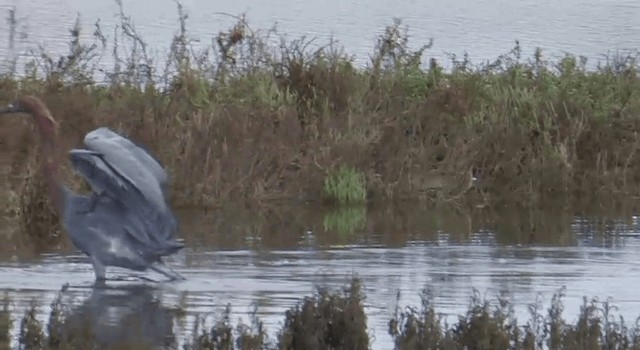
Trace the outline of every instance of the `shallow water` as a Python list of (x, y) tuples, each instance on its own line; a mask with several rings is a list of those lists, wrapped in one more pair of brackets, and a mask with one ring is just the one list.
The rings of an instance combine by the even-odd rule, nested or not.
[[(640, 315), (640, 298), (636, 292), (640, 284), (640, 262), (637, 258), (640, 241), (637, 218), (633, 217), (625, 223), (610, 219), (562, 220), (568, 227), (564, 233), (562, 224), (553, 224), (538, 230), (542, 232), (538, 243), (515, 244), (502, 240), (493, 230), (505, 227), (473, 215), (413, 208), (400, 215), (382, 215), (383, 211), (370, 213), (366, 225), (345, 236), (319, 227), (318, 209), (300, 207), (254, 216), (260, 219), (249, 220), (250, 215), (232, 211), (228, 214), (182, 213), (183, 231), (189, 247), (167, 262), (188, 279), (182, 283), (110, 282), (110, 290), (92, 289), (93, 273), (85, 258), (67, 247), (32, 258), (16, 253), (0, 262), (0, 290), (7, 291), (14, 303), (14, 316), (20, 317), (34, 299), (41, 305), (39, 319), (48, 318), (49, 305), (65, 282), (70, 285), (63, 295), (75, 298), (74, 303), (105, 317), (120, 319), (126, 313), (136, 312), (157, 321), (143, 323), (150, 327), (173, 327), (158, 321), (157, 315), (167, 313), (166, 308), (180, 304), (187, 312), (186, 324), (181, 328), (176, 326), (176, 336), (181, 342), (191, 329), (190, 323), (196, 313), (222, 312), (227, 303), (231, 304), (234, 318), (241, 317), (246, 323), (253, 304), (271, 336), (279, 329), (286, 310), (314, 292), (316, 286), (342, 287), (355, 272), (362, 279), (365, 289), (369, 331), (374, 337), (373, 349), (391, 349), (392, 345), (387, 330), (388, 320), (393, 317), (397, 293), (401, 292), (400, 305), (420, 306), (419, 291), (426, 287), (431, 289), (437, 311), (452, 316), (465, 312), (474, 288), (491, 299), (503, 292), (514, 305), (518, 318), (523, 322), (528, 319), (527, 307), (540, 293), (545, 309), (555, 291), (566, 285), (565, 318), (571, 322), (575, 321), (583, 296), (605, 298), (610, 297), (627, 321)], [(451, 234), (436, 228), (463, 221), (461, 217), (469, 218), (471, 231)], [(530, 216), (504, 212), (495, 217), (511, 216), (514, 226), (531, 226)], [(444, 222), (435, 226), (417, 224), (422, 220), (440, 216)], [(109, 276), (133, 276), (129, 271), (114, 269)], [(573, 239), (562, 239), (563, 244), (545, 237), (546, 233), (553, 237), (570, 235)], [(279, 217), (297, 211), (301, 217), (280, 221)], [(126, 333), (126, 328), (115, 326), (104, 331)], [(301, 231), (295, 222), (306, 221), (310, 229)], [(161, 299), (161, 305), (149, 303), (154, 295)], [(379, 230), (379, 223), (387, 223), (387, 231)], [(162, 280), (160, 276), (148, 272), (147, 277)], [(392, 226), (405, 227), (404, 231), (393, 231)], [(513, 228), (513, 237), (524, 234)], [(548, 215), (548, 224), (558, 220)], [(163, 331), (149, 331), (157, 335)]]
[[(568, 52), (595, 60), (615, 51), (637, 50), (640, 36), (640, 2), (633, 0), (568, 0), (560, 2), (544, 0), (488, 1), (466, 0), (452, 2), (434, 1), (408, 1), (400, 3), (390, 0), (361, 1), (357, 0), (344, 1), (332, 0), (321, 2), (307, 0), (258, 2), (245, 0), (233, 1), (182, 0), (183, 7), (189, 16), (188, 25), (190, 36), (200, 42), (195, 45), (210, 45), (212, 36), (234, 24), (236, 20), (225, 14), (238, 15), (245, 12), (252, 30), (267, 30), (276, 24), (280, 32), (294, 39), (303, 35), (320, 38), (318, 44), (325, 45), (332, 36), (362, 63), (366, 63), (378, 36), (397, 17), (410, 27), (413, 47), (418, 47), (434, 37), (435, 45), (427, 54), (448, 64), (447, 54), (452, 53), (460, 57), (467, 52), (475, 63), (495, 59), (513, 48), (515, 40), (520, 40), (526, 56), (530, 57), (536, 47), (541, 47), (551, 57), (558, 57)], [(16, 7), (18, 24), (13, 49), (9, 47), (9, 26), (6, 20), (0, 21), (0, 57), (5, 57), (12, 53), (25, 54), (27, 49), (42, 43), (51, 53), (64, 54), (68, 51), (68, 33), (76, 18), (80, 13), (84, 36), (89, 38), (94, 30), (93, 24), (99, 19), (107, 38), (112, 36), (114, 25), (117, 21), (118, 8), (115, 1), (93, 0), (0, 0), (0, 13), (7, 13), (9, 8)], [(178, 29), (176, 4), (173, 0), (123, 0), (125, 12), (132, 17), (138, 31), (152, 49), (164, 50), (168, 48), (172, 36)]]

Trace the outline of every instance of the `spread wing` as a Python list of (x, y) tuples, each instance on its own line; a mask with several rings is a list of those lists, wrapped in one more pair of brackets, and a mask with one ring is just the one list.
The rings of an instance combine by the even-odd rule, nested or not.
[[(164, 190), (167, 186), (168, 178), (167, 174), (158, 161), (151, 156), (148, 152), (128, 139), (113, 131), (105, 127), (100, 127), (88, 133), (83, 140), (88, 149), (102, 154), (107, 162), (120, 172), (124, 176), (128, 177), (132, 181), (144, 192), (145, 196), (156, 199), (161, 195), (164, 196)], [(143, 181), (150, 182), (151, 183), (143, 183)]]
[(130, 210), (149, 220), (159, 240), (168, 239), (177, 228), (177, 221), (166, 202), (163, 187), (166, 187), (168, 176), (158, 162), (145, 151), (127, 139), (106, 128), (99, 128), (87, 134), (84, 141), (89, 150), (70, 150), (70, 158), (75, 168), (86, 180), (96, 193), (103, 194), (117, 200)]
[(121, 177), (109, 164), (105, 162), (100, 153), (82, 149), (74, 149), (68, 152), (72, 163), (75, 168), (85, 179), (96, 193), (119, 194), (121, 198), (124, 195), (134, 195), (135, 192), (139, 193), (132, 198), (137, 201), (141, 196), (138, 189), (126, 178)]

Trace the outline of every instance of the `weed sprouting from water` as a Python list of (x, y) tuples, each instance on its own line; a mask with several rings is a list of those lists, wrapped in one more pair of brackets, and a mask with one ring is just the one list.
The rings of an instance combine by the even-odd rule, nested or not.
[(38, 309), (34, 301), (30, 307), (25, 313), (20, 325), (19, 343), (23, 349), (43, 349), (46, 343), (45, 334), (43, 330), (42, 324), (37, 318)]
[[(615, 307), (607, 301), (601, 303), (596, 299), (585, 299), (574, 324), (567, 323), (563, 316), (563, 288), (555, 293), (546, 312), (539, 297), (529, 305), (530, 320), (520, 324), (514, 314), (513, 306), (504, 296), (491, 300), (481, 297), (477, 290), (473, 293), (466, 313), (447, 319), (436, 311), (436, 303), (428, 288), (421, 293), (421, 307), (407, 306), (401, 311), (398, 304), (395, 315), (389, 320), (389, 332), (396, 350), (433, 349), (559, 349), (577, 350), (606, 349), (640, 349), (640, 326), (626, 324), (623, 318), (614, 316)], [(372, 343), (363, 304), (365, 297), (360, 281), (356, 277), (339, 291), (319, 288), (314, 295), (303, 299), (294, 307), (286, 312), (284, 322), (275, 339), (270, 339), (264, 326), (256, 314), (259, 310), (255, 307), (250, 313), (250, 326), (240, 320), (234, 325), (231, 314), (231, 305), (227, 306), (210, 328), (205, 328), (205, 319), (198, 316), (189, 341), (182, 346), (184, 350), (197, 349), (252, 350), (287, 349), (368, 349)], [(111, 338), (111, 345), (99, 345), (93, 336), (102, 330), (96, 321), (96, 314), (83, 314), (80, 319), (74, 319), (74, 308), (67, 307), (59, 296), (51, 305), (51, 313), (46, 326), (36, 319), (39, 308), (33, 303), (22, 317), (19, 338), (20, 349), (32, 349), (93, 348), (97, 346), (106, 349), (151, 349), (150, 345), (138, 342), (135, 336), (121, 342)], [(115, 326), (134, 332), (141, 328), (134, 323), (125, 322)], [(11, 348), (10, 334), (7, 330), (4, 349)], [(162, 338), (163, 334), (153, 332), (153, 338)], [(167, 348), (178, 348), (175, 343)], [(173, 318), (181, 317), (174, 313)]]
[(231, 324), (231, 306), (227, 305), (220, 319), (216, 321), (215, 325), (208, 330), (205, 327), (205, 319), (199, 316), (198, 316), (194, 325), (193, 334), (193, 341), (189, 346), (189, 348), (196, 349), (233, 349), (234, 345), (234, 340), (233, 327)]
[(613, 307), (607, 302), (598, 302), (596, 298), (589, 301), (585, 299), (575, 324), (567, 324), (562, 315), (564, 309), (561, 301), (564, 288), (554, 294), (548, 310), (545, 315), (539, 299), (529, 305), (530, 320), (525, 324), (518, 324), (513, 311), (513, 306), (504, 298), (498, 297), (495, 306), (486, 299), (480, 298), (477, 292), (473, 296), (466, 315), (459, 315), (457, 323), (451, 324), (442, 321), (441, 317), (436, 315), (432, 300), (432, 295), (426, 290), (421, 294), (422, 309), (408, 307), (401, 313), (397, 308), (395, 317), (389, 322), (389, 332), (394, 339), (396, 350), (419, 349), (539, 349), (543, 348), (556, 349), (640, 349), (639, 327), (628, 328), (621, 316), (618, 322), (611, 313)]
[(241, 319), (234, 328), (231, 319), (231, 305), (227, 305), (221, 316), (210, 329), (205, 329), (205, 318), (198, 316), (194, 325), (191, 342), (185, 345), (184, 349), (207, 349), (234, 350), (232, 349), (247, 350), (275, 349), (275, 345), (270, 341), (262, 322), (255, 314), (257, 312), (254, 308), (250, 315), (250, 325), (245, 324)]
[(11, 339), (11, 331), (13, 327), (13, 320), (11, 316), (10, 307), (10, 299), (6, 291), (2, 303), (3, 305), (0, 311), (0, 349), (10, 349)]
[(229, 350), (236, 349), (247, 350), (270, 349), (367, 349), (369, 342), (365, 315), (363, 305), (364, 294), (359, 280), (354, 279), (349, 286), (340, 291), (331, 291), (327, 289), (319, 288), (317, 294), (312, 297), (306, 298), (295, 307), (286, 312), (284, 324), (278, 335), (277, 344), (270, 339), (262, 322), (256, 315), (257, 311), (255, 306), (250, 315), (250, 326), (240, 320), (234, 329), (231, 318), (231, 304), (227, 306), (211, 328), (205, 326), (205, 318), (197, 316), (192, 332), (191, 340), (184, 346), (185, 350), (190, 349), (221, 349)]
[(287, 311), (284, 325), (278, 336), (280, 349), (345, 349), (363, 350), (369, 348), (369, 336), (367, 332), (367, 320), (364, 310), (364, 296), (361, 283), (358, 279), (353, 279), (349, 287), (345, 288), (341, 293), (334, 293), (320, 288), (315, 296), (306, 298), (294, 308)]
[(480, 298), (476, 290), (473, 296), (468, 310), (465, 316), (460, 316), (458, 323), (451, 326), (442, 327), (440, 318), (436, 316), (430, 301), (430, 296), (426, 291), (421, 295), (422, 301), (422, 308), (418, 310), (411, 308), (406, 312), (396, 313), (396, 317), (389, 323), (389, 332), (395, 339), (396, 347), (400, 349), (463, 349), (467, 348), (480, 349), (509, 349), (513, 337), (512, 332), (516, 332), (516, 340), (518, 330), (512, 310), (508, 308), (508, 302), (503, 299), (498, 299), (499, 303), (496, 308), (492, 308), (489, 302)]

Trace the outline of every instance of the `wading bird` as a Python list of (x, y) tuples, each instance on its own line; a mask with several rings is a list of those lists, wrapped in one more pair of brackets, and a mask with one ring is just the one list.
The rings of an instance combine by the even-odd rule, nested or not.
[(97, 280), (106, 280), (106, 266), (116, 266), (138, 271), (153, 270), (173, 279), (185, 279), (164, 264), (160, 258), (174, 253), (183, 248), (184, 244), (173, 237), (179, 223), (165, 200), (168, 177), (165, 171), (149, 153), (126, 138), (105, 127), (101, 127), (90, 132), (84, 138), (85, 149), (72, 149), (69, 154), (73, 166), (91, 186), (93, 193), (89, 195), (74, 194), (59, 178), (56, 151), (57, 123), (44, 103), (35, 96), (22, 96), (7, 107), (0, 110), (0, 114), (15, 113), (29, 114), (33, 117), (40, 137), (40, 147), (43, 155), (42, 168), (50, 193), (52, 201), (73, 244), (90, 258)]

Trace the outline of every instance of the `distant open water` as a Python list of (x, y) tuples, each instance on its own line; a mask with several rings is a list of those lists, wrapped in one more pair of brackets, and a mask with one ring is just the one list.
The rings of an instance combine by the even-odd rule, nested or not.
[[(515, 40), (519, 40), (523, 48), (523, 59), (530, 59), (536, 47), (542, 47), (546, 57), (557, 58), (567, 52), (589, 58), (591, 67), (607, 55), (635, 53), (640, 46), (640, 2), (633, 0), (568, 0), (564, 1), (536, 0), (503, 1), (497, 0), (444, 2), (435, 0), (398, 2), (387, 0), (365, 1), (347, 1), (331, 0), (327, 2), (274, 0), (269, 2), (184, 0), (182, 4), (188, 16), (188, 34), (200, 42), (195, 45), (211, 45), (213, 37), (220, 31), (231, 27), (236, 20), (224, 14), (238, 15), (244, 12), (252, 29), (265, 31), (277, 24), (279, 31), (294, 39), (304, 35), (318, 38), (317, 45), (326, 45), (333, 36), (351, 54), (355, 54), (357, 63), (363, 65), (367, 63), (378, 35), (397, 17), (409, 26), (412, 46), (416, 48), (434, 38), (436, 45), (425, 54), (429, 57), (434, 57), (450, 68), (448, 54), (452, 53), (460, 57), (467, 51), (472, 62), (477, 63), (495, 59), (513, 49)], [(67, 54), (70, 28), (80, 13), (84, 39), (90, 40), (98, 18), (107, 37), (112, 40), (114, 24), (119, 22), (116, 1), (80, 0), (0, 0), (0, 12), (6, 17), (10, 8), (16, 8), (18, 26), (14, 50), (9, 49), (9, 21), (0, 21), (0, 57), (26, 55), (26, 50), (42, 43), (51, 54)], [(160, 57), (164, 57), (172, 36), (178, 29), (176, 4), (173, 0), (123, 0), (125, 13), (131, 17), (138, 31), (151, 48), (158, 51)], [(112, 64), (108, 51), (101, 64), (108, 69)]]

